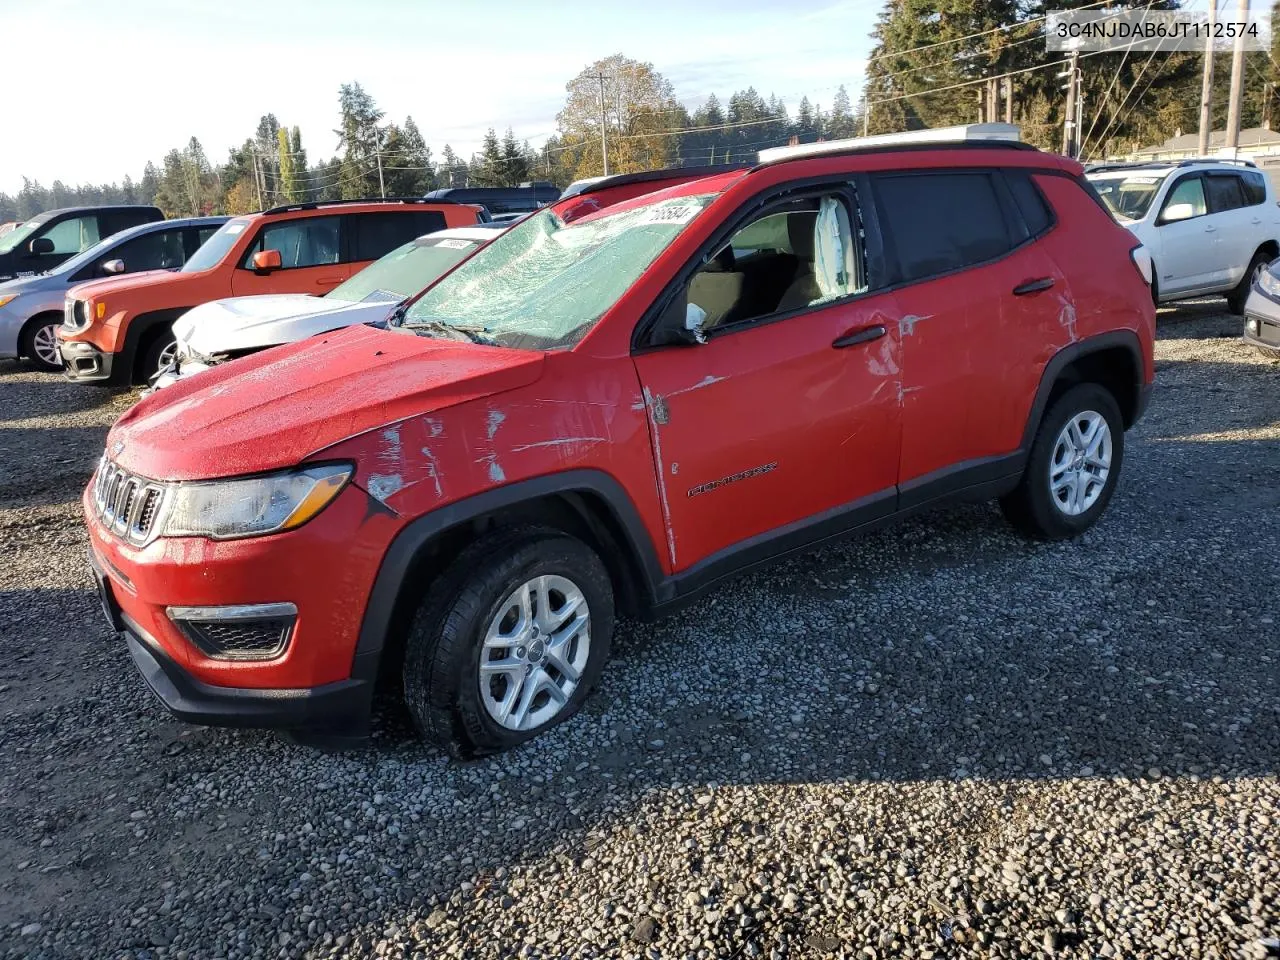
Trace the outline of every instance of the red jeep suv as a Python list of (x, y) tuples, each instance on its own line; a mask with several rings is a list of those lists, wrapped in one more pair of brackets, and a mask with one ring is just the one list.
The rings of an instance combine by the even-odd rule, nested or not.
[(364, 737), (376, 680), (395, 682), (423, 735), (465, 755), (508, 748), (573, 715), (602, 671), (616, 614), (648, 617), (763, 561), (954, 500), (997, 498), (1016, 527), (1041, 538), (1070, 538), (1097, 522), (1117, 486), (1127, 429), (1142, 415), (1152, 382), (1154, 318), (1146, 253), (1108, 214), (1074, 162), (1013, 141), (1005, 124), (767, 150), (752, 169), (676, 170), (610, 177), (585, 186), (495, 239), (396, 312), (386, 328), (358, 327), (247, 357), (144, 399), (117, 422), (83, 501), (103, 604), (150, 686), (177, 716), (201, 723), (279, 727), (316, 738)]

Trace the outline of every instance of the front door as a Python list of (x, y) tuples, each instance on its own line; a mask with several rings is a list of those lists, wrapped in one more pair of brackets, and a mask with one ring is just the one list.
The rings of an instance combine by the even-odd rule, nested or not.
[(899, 434), (898, 338), (891, 294), (868, 293), (862, 252), (851, 229), (853, 197), (842, 188), (780, 203), (749, 221), (696, 273), (666, 313), (676, 321), (701, 318), (706, 342), (649, 349), (634, 357), (648, 411), (659, 493), (669, 530), (667, 547), (672, 567), (679, 572), (710, 558), (731, 558), (730, 547), (749, 552), (754, 538), (827, 520), (835, 524), (889, 513), (895, 505)]
[(1158, 234), (1158, 251), (1155, 258), (1159, 295), (1185, 295), (1212, 288), (1223, 267), (1222, 247), (1218, 235), (1218, 226), (1209, 215), (1204, 180), (1199, 174), (1185, 175), (1175, 183), (1167, 195), (1156, 221)]
[[(250, 244), (235, 272), (232, 281), (232, 291), (235, 296), (281, 293), (306, 293), (323, 296), (351, 274), (350, 264), (341, 263), (341, 216), (301, 217), (265, 224)], [(277, 250), (280, 254), (282, 267), (268, 272), (255, 271), (252, 260), (255, 254), (265, 250)]]

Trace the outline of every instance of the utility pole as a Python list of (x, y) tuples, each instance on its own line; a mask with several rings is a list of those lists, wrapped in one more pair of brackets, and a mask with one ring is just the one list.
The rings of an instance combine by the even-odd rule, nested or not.
[(374, 131), (376, 152), (375, 153), (379, 180), (380, 196), (384, 199), (386, 195), (383, 172), (382, 158), (381, 153), (383, 144), (382, 133), (375, 125)]
[(1063, 154), (1069, 157), (1075, 157), (1077, 144), (1076, 115), (1077, 109), (1076, 105), (1079, 68), (1078, 64), (1079, 56), (1078, 51), (1072, 51), (1069, 56), (1067, 72), (1059, 73), (1059, 77), (1067, 77), (1066, 87), (1067, 93), (1063, 137)]
[(259, 158), (256, 147), (253, 147), (252, 153), (258, 204), (260, 210), (264, 209), (262, 192), (261, 175), (259, 164)]
[(594, 76), (599, 82), (600, 100), (601, 143), (602, 153), (603, 175), (609, 176), (609, 169), (607, 143), (607, 123), (605, 93), (605, 84), (606, 76), (601, 73)]
[[(1245, 38), (1243, 30), (1236, 34), (1233, 52), (1229, 107), (1226, 135), (1226, 147), (1232, 150), (1233, 154), (1238, 147), (1244, 84), (1244, 55)], [(1241, 24), (1247, 23), (1249, 11), (1249, 0), (1238, 0), (1238, 18)]]
[(1005, 100), (1005, 122), (1012, 125), (1013, 119), (1013, 82), (1011, 77), (1007, 77), (1003, 80)]
[(1211, 129), (1211, 109), (1214, 55), (1214, 33), (1216, 26), (1216, 12), (1217, 0), (1209, 0), (1209, 30), (1205, 46), (1200, 107), (1198, 156), (1207, 156), (1209, 152)]
[(864, 95), (863, 102), (863, 113), (862, 136), (868, 136), (869, 126), (869, 121), (871, 110), (871, 104)]

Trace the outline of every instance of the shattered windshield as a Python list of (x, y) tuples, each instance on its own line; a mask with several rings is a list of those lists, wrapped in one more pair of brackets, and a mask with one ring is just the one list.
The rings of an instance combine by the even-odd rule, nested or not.
[(567, 223), (549, 209), (537, 213), (487, 245), (424, 294), (406, 310), (403, 326), (423, 332), (445, 333), (449, 327), (480, 341), (518, 348), (542, 350), (569, 347), (578, 342), (659, 255), (714, 198), (712, 194), (668, 198), (619, 210), (609, 209)]

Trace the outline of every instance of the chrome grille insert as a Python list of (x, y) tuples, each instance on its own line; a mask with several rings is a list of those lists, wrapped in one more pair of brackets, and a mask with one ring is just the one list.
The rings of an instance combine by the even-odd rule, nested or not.
[(157, 534), (166, 491), (164, 486), (131, 474), (104, 458), (101, 462), (94, 482), (93, 495), (94, 506), (103, 525), (117, 537), (138, 545), (145, 545)]

